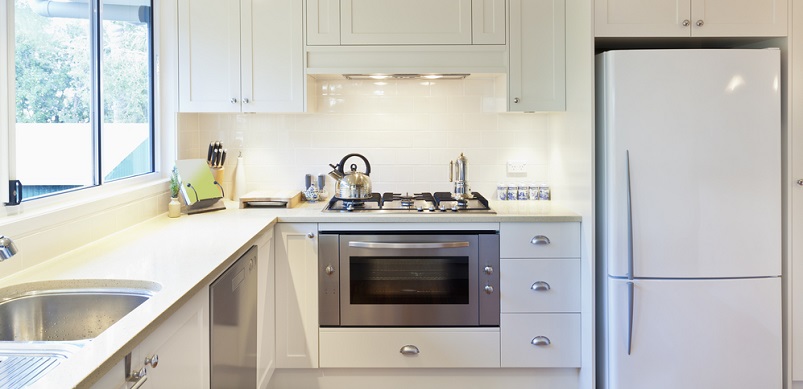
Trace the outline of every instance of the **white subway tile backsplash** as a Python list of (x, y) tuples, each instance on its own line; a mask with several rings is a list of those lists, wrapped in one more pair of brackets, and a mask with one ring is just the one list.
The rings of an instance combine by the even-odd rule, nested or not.
[[(448, 181), (448, 164), (463, 152), (469, 160), (469, 182), (473, 190), (492, 196), (498, 182), (548, 182), (549, 138), (552, 114), (496, 113), (506, 102), (499, 91), (504, 89), (505, 78), (470, 78), (463, 80), (395, 80), (367, 81), (331, 80), (318, 81), (318, 112), (311, 114), (180, 114), (179, 144), (180, 156), (204, 154), (209, 141), (222, 140), (232, 156), (227, 161), (227, 170), (233, 171), (237, 152), (242, 150), (245, 159), (247, 190), (282, 189), (302, 189), (304, 173), (325, 174), (348, 153), (361, 153), (371, 162), (373, 190), (401, 192), (448, 191), (453, 187)], [(512, 159), (527, 160), (526, 174), (508, 178), (505, 163)], [(233, 173), (225, 176), (224, 187), (231, 187)], [(348, 163), (357, 163), (363, 169), (358, 157)]]

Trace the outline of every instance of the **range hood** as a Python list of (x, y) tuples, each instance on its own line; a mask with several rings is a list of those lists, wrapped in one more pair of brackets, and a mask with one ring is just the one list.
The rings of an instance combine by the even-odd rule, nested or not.
[(415, 79), (436, 80), (455, 80), (464, 79), (471, 75), (465, 73), (443, 74), (437, 74), (433, 73), (425, 74), (388, 74), (375, 73), (371, 74), (343, 74), (343, 77), (349, 80), (383, 80), (387, 79), (406, 80)]

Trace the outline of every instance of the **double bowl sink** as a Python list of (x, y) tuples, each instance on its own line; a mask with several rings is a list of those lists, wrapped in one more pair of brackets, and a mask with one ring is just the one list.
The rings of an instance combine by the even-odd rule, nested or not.
[(136, 286), (112, 287), (95, 285), (66, 288), (50, 288), (47, 283), (28, 288), (16, 288), (8, 295), (0, 294), (0, 388), (20, 388), (29, 385), (41, 377), (83, 346), (150, 298), (158, 288), (152, 285), (148, 287)]

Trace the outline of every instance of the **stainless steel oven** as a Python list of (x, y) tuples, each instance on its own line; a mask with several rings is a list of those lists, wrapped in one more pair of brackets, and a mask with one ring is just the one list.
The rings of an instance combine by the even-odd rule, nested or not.
[(406, 231), (387, 233), (320, 233), (319, 238), (319, 318), (321, 327), (334, 326), (374, 327), (499, 326), (499, 238), (497, 232), (455, 233), (413, 233)]

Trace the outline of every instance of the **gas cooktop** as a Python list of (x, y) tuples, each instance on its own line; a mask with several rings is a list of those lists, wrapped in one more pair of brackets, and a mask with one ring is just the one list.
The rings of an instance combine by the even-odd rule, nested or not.
[(364, 212), (387, 213), (407, 213), (414, 212), (427, 214), (440, 213), (478, 213), (495, 214), (484, 197), (476, 192), (472, 192), (471, 197), (466, 199), (455, 199), (451, 192), (438, 192), (432, 193), (427, 192), (410, 194), (387, 193), (381, 194), (373, 192), (369, 198), (361, 200), (346, 200), (333, 197), (322, 212)]

